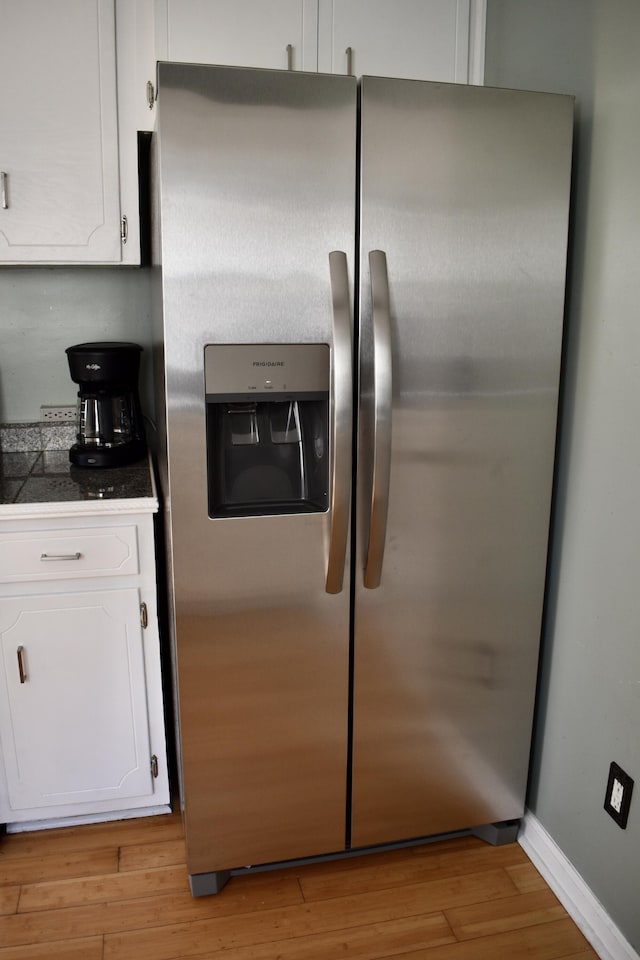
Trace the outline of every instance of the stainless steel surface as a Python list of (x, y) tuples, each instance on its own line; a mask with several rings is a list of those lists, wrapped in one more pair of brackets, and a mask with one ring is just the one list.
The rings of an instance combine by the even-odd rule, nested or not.
[(24, 647), (21, 645), (17, 647), (17, 657), (19, 673), (19, 679), (21, 684), (25, 683), (27, 679), (24, 663)]
[(76, 561), (80, 559), (82, 555), (80, 552), (76, 552), (72, 554), (53, 555), (44, 553), (40, 556), (40, 561)]
[(195, 874), (247, 864), (293, 858), (343, 848), (346, 794), (349, 591), (332, 596), (325, 591), (331, 512), (208, 520), (203, 348), (208, 344), (333, 343), (331, 293), (327, 263), (329, 251), (355, 249), (355, 80), (339, 76), (160, 63), (158, 142), (162, 228), (161, 244), (170, 526), (185, 816), (189, 873)]
[[(161, 63), (158, 137), (164, 330), (155, 351), (165, 362), (167, 464), (161, 464), (169, 515), (183, 787), (189, 871), (196, 880), (242, 865), (282, 861), (344, 849), (347, 800), (349, 658), (353, 657), (351, 843), (355, 848), (518, 818), (523, 812), (545, 572), (561, 344), (572, 125), (571, 98), (465, 86), (363, 77), (359, 135), (353, 77)], [(279, 386), (285, 393), (284, 367), (253, 367), (253, 361), (280, 364), (284, 347), (301, 344), (330, 350), (330, 510), (294, 515), (208, 515), (205, 399)], [(349, 541), (349, 382), (351, 252), (355, 247), (356, 139), (361, 143), (358, 336), (357, 480), (353, 559)], [(260, 434), (247, 399), (229, 401), (224, 416), (243, 418), (236, 434), (255, 444)], [(283, 401), (284, 433), (301, 437), (296, 397)], [(214, 352), (233, 344), (244, 348), (240, 368)], [(343, 581), (344, 544), (355, 607)]]
[[(523, 813), (544, 584), (561, 345), (572, 122), (572, 98), (463, 86), (365, 78), (362, 83), (362, 176), (359, 466), (356, 574), (352, 842), (358, 846), (516, 817)], [(366, 257), (375, 248), (385, 249), (389, 269), (393, 342), (393, 437), (389, 510), (384, 575), (378, 590), (364, 590), (360, 573), (365, 563), (374, 413), (373, 340)]]
[(346, 75), (353, 75), (353, 64), (352, 60), (353, 54), (353, 50), (351, 46), (348, 46), (345, 51), (346, 57)]
[(350, 519), (352, 457), (351, 453), (353, 421), (352, 404), (353, 387), (352, 368), (353, 364), (351, 310), (347, 257), (343, 251), (332, 251), (329, 255), (333, 320), (333, 372), (331, 418), (331, 442), (332, 452), (331, 475), (330, 534), (326, 582), (326, 591), (330, 594), (340, 593), (343, 587)]
[(205, 395), (209, 397), (235, 395), (282, 393), (286, 394), (328, 392), (330, 384), (330, 369), (326, 344), (305, 344), (289, 343), (277, 344), (257, 343), (253, 344), (207, 344), (204, 349)]
[(2, 209), (8, 209), (8, 188), (7, 190), (8, 176), (6, 171), (0, 171), (0, 189), (1, 205)]
[(287, 44), (286, 48), (287, 60), (287, 69), (291, 71), (293, 68), (293, 51), (294, 49), (292, 44)]
[(384, 556), (389, 500), (392, 435), (392, 338), (390, 312), (389, 285), (385, 252), (379, 250), (369, 252), (369, 263), (371, 298), (371, 316), (373, 339), (373, 456), (368, 541), (363, 581), (365, 588), (374, 589), (380, 587)]

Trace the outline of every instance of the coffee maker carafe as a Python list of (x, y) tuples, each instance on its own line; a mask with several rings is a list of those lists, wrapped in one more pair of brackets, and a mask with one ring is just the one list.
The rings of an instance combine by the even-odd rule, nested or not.
[(70, 448), (69, 458), (72, 464), (85, 467), (106, 467), (119, 466), (138, 460), (144, 455), (146, 447), (137, 385), (142, 346), (126, 342), (97, 342), (77, 344), (66, 349), (72, 381), (79, 385), (78, 402), (77, 443)]

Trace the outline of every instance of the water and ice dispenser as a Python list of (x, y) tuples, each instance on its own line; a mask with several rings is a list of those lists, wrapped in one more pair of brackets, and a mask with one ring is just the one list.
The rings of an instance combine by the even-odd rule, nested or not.
[(208, 484), (208, 511), (211, 518), (321, 512), (328, 510), (329, 464), (329, 410), (330, 350), (326, 344), (211, 344), (204, 347)]

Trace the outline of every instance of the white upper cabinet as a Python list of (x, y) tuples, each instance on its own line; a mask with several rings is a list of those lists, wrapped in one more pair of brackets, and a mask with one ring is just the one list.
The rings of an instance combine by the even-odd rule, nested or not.
[(484, 5), (468, 0), (319, 0), (318, 69), (323, 72), (346, 73), (450, 82), (482, 82), (479, 43), (482, 44), (484, 33)]
[(158, 59), (280, 69), (317, 70), (317, 0), (159, 0), (156, 6), (156, 31)]
[(121, 225), (119, 187), (114, 1), (105, 0), (0, 0), (0, 163), (2, 194), (0, 205), (0, 261), (7, 263), (112, 263), (121, 261)]
[(483, 79), (485, 0), (155, 0), (156, 40), (157, 59), (339, 73), (367, 74), (415, 79), (481, 83)]

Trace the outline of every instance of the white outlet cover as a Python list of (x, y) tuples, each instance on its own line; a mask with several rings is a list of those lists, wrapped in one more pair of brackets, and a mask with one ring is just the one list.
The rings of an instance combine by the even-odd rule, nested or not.
[(618, 779), (614, 779), (611, 793), (610, 804), (620, 814), (624, 792), (623, 786)]

